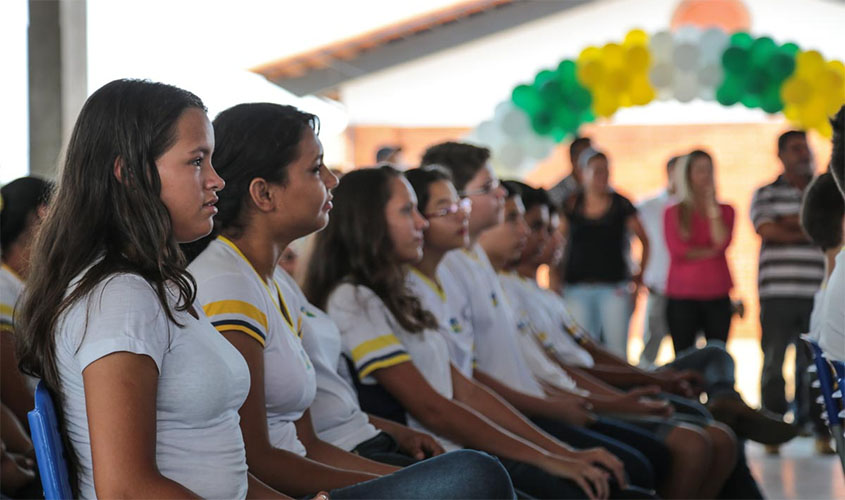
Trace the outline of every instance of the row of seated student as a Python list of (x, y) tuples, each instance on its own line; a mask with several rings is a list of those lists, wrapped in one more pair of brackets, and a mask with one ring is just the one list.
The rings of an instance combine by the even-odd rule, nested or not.
[[(61, 179), (33, 244), (22, 301), (17, 302), (14, 329), (22, 369), (47, 385), (56, 401), (75, 490), (78, 496), (219, 497), (328, 495), (338, 498), (512, 498), (515, 492), (541, 498), (652, 497), (654, 490), (667, 497), (761, 497), (734, 432), (688, 398), (702, 391), (734, 397), (732, 359), (718, 346), (691, 353), (689, 363), (655, 372), (641, 372), (587, 340), (556, 297), (536, 287), (531, 271), (559, 256), (559, 241), (540, 191), (513, 184), (500, 185), (489, 166), (486, 149), (448, 142), (429, 149), (422, 168), (403, 175), (389, 167), (357, 170), (339, 180), (323, 165), (317, 118), (288, 106), (254, 104), (234, 106), (209, 123), (199, 98), (178, 88), (147, 82), (120, 79), (91, 95), (77, 120)], [(326, 227), (316, 236), (303, 291), (276, 263), (290, 242)], [(742, 438), (777, 439), (778, 428), (762, 433), (748, 427), (748, 414), (736, 403), (735, 428)], [(694, 372), (703, 358), (727, 367), (719, 376)]]

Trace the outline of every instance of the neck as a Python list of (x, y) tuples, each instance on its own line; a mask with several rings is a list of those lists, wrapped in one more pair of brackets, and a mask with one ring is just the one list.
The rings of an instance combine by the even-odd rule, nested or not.
[(537, 270), (539, 265), (530, 262), (522, 261), (516, 268), (517, 273), (521, 276), (532, 280), (536, 280)]
[[(506, 265), (508, 264), (507, 259), (500, 256), (498, 256), (484, 250), (491, 264), (496, 271), (506, 271), (508, 266)], [(484, 248), (483, 241), (482, 243), (482, 248)]]
[(415, 265), (416, 269), (420, 271), (425, 276), (434, 281), (436, 278), (436, 271), (439, 264), (446, 252), (439, 249), (436, 249), (425, 246), (424, 248), (422, 260)]
[(258, 274), (266, 281), (272, 279), (276, 266), (285, 248), (294, 238), (284, 238), (274, 239), (269, 231), (261, 231), (248, 227), (242, 231), (238, 237), (232, 237), (224, 234), (229, 240), (233, 242), (249, 261)]
[(802, 190), (805, 188), (809, 181), (808, 176), (802, 173), (795, 172), (793, 171), (785, 170), (784, 175), (788, 182), (794, 186)]
[(27, 252), (17, 244), (14, 244), (2, 257), (2, 262), (7, 266), (23, 281), (25, 281), (27, 277), (29, 269), (29, 257)]

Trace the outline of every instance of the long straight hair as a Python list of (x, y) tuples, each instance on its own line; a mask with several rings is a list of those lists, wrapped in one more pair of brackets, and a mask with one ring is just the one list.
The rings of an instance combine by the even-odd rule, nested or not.
[(712, 166), (712, 158), (708, 153), (702, 150), (695, 150), (677, 159), (673, 173), (675, 177), (676, 195), (679, 205), (679, 212), (678, 210), (680, 234), (682, 239), (686, 240), (690, 238), (691, 232), (691, 225), (692, 215), (694, 211), (694, 194), (690, 183), (691, 168), (694, 161), (701, 158), (709, 159)]
[(408, 288), (406, 282), (407, 267), (398, 260), (389, 232), (385, 212), (385, 208), (391, 196), (391, 181), (401, 177), (401, 173), (388, 165), (380, 167), (356, 170), (343, 176), (333, 192), (334, 209), (327, 227), (316, 236), (313, 253), (309, 261), (306, 275), (305, 292), (310, 302), (325, 309), (330, 294), (342, 281), (368, 287), (381, 299), (404, 330), (414, 333), (437, 326), (437, 319), (428, 311), (423, 308), (421, 302)]
[[(72, 450), (63, 429), (63, 398), (56, 356), (56, 327), (61, 314), (111, 275), (122, 272), (138, 274), (150, 283), (169, 319), (176, 321), (167, 297), (167, 287), (174, 286), (178, 294), (175, 310), (186, 310), (195, 299), (195, 282), (185, 268), (185, 261), (173, 234), (170, 214), (160, 198), (161, 182), (155, 162), (176, 142), (177, 122), (184, 111), (191, 108), (206, 110), (201, 100), (190, 92), (165, 84), (136, 80), (116, 80), (102, 87), (87, 99), (75, 124), (54, 198), (33, 247), (30, 274), (18, 314), (17, 347), (21, 371), (42, 379), (55, 401), (66, 450)], [(76, 454), (68, 453), (73, 485), (76, 490)], [(90, 267), (71, 293), (65, 296), (71, 281)]]

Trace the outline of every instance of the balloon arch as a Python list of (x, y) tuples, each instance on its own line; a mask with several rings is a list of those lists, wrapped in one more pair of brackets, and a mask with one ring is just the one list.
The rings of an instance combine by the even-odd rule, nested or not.
[(727, 33), (717, 27), (704, 30), (694, 26), (684, 26), (674, 32), (662, 31), (650, 36), (639, 28), (629, 31), (622, 42), (584, 48), (576, 60), (564, 59), (556, 68), (539, 71), (531, 83), (519, 85), (513, 89), (510, 99), (498, 104), (493, 119), (481, 123), (469, 134), (468, 140), (490, 146), (496, 166), (512, 172), (524, 168), (548, 156), (555, 145), (576, 134), (581, 125), (595, 121), (599, 117), (610, 118), (619, 108), (645, 105), (656, 99), (689, 102), (696, 98), (717, 102), (725, 106), (741, 103), (748, 108), (759, 108), (770, 114), (781, 112), (797, 128), (816, 131), (825, 137), (831, 137), (832, 129), (828, 120), (845, 102), (845, 65), (839, 60), (827, 60), (816, 50), (803, 50), (794, 43), (779, 44), (767, 36), (755, 37), (745, 32)]

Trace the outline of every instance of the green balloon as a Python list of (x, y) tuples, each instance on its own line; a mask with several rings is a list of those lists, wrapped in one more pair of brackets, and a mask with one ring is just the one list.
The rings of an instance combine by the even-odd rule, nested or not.
[(759, 95), (769, 86), (770, 78), (764, 69), (755, 67), (752, 67), (746, 76), (745, 81), (745, 90), (747, 94)]
[(555, 78), (544, 82), (539, 88), (539, 95), (547, 104), (561, 101), (563, 92), (561, 82)]
[(783, 108), (783, 104), (780, 95), (780, 84), (770, 86), (762, 95), (760, 99), (760, 106), (766, 113), (775, 113), (780, 112)]
[(744, 48), (732, 46), (725, 51), (722, 56), (722, 63), (726, 73), (731, 74), (744, 74), (747, 70), (750, 57), (749, 51)]
[(731, 46), (749, 49), (750, 48), (754, 40), (752, 36), (745, 32), (738, 32), (731, 35), (730, 40)]
[(512, 100), (516, 106), (522, 109), (529, 115), (533, 115), (539, 112), (544, 108), (543, 101), (536, 89), (531, 86), (525, 85), (518, 85), (512, 92)]
[(581, 123), (591, 123), (595, 121), (596, 117), (594, 113), (593, 113), (591, 109), (587, 109), (581, 113)]
[(576, 110), (589, 110), (592, 103), (592, 95), (588, 90), (580, 85), (576, 85), (572, 87), (570, 106)]
[(768, 37), (762, 37), (755, 40), (752, 45), (750, 51), (751, 64), (764, 66), (768, 63), (770, 58), (778, 51), (778, 47), (772, 39)]
[(551, 130), (551, 135), (554, 140), (558, 143), (562, 142), (567, 136), (570, 132), (560, 127), (556, 127)]
[(792, 74), (795, 68), (795, 57), (782, 51), (779, 51), (772, 56), (766, 69), (771, 79), (776, 82), (781, 83)]
[(780, 47), (780, 51), (794, 57), (800, 50), (799, 46), (792, 42), (788, 42)]
[(560, 106), (554, 109), (553, 115), (554, 125), (567, 131), (571, 131), (577, 128), (579, 120), (577, 115), (570, 109), (564, 106)]
[(557, 69), (557, 73), (559, 74), (561, 80), (566, 83), (573, 83), (577, 82), (576, 71), (576, 65), (574, 61), (570, 60), (563, 60), (559, 65)]
[(725, 106), (730, 106), (739, 102), (743, 95), (744, 91), (744, 82), (741, 80), (731, 76), (727, 76), (720, 87), (717, 89), (716, 98), (719, 103)]
[(553, 80), (557, 80), (558, 76), (555, 71), (547, 70), (541, 70), (535, 77), (534, 86), (539, 89), (547, 82)]
[(552, 114), (545, 110), (537, 113), (531, 117), (531, 122), (532, 128), (538, 135), (549, 135), (552, 129), (553, 123)]
[(759, 96), (755, 94), (746, 94), (742, 97), (741, 101), (743, 105), (749, 108), (756, 108), (761, 107), (761, 100)]

